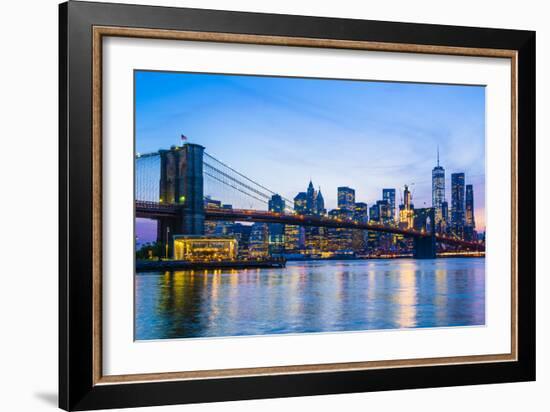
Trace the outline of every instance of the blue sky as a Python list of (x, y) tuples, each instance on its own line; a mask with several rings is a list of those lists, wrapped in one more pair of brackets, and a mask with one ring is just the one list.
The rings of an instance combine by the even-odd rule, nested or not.
[(396, 188), (399, 192), (405, 184), (413, 184), (413, 201), (416, 207), (431, 206), (431, 171), (436, 162), (436, 149), (439, 144), (441, 164), (446, 170), (446, 196), (450, 205), (450, 178), (452, 172), (465, 172), (467, 183), (474, 184), (477, 230), (484, 229), (485, 139), (485, 91), (483, 86), (464, 86), (316, 79), (136, 71), (136, 88), (136, 149), (140, 154), (180, 144), (180, 134), (185, 134), (191, 142), (205, 146), (206, 151), (267, 187), (291, 199), (300, 191), (305, 190), (310, 178), (316, 187), (321, 186), (327, 209), (336, 208), (336, 187), (349, 186), (356, 190), (356, 200), (371, 204), (382, 197), (382, 188)]

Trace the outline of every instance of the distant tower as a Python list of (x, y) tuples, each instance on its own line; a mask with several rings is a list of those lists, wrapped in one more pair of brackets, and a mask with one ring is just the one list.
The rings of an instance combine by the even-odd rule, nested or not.
[(315, 192), (312, 181), (310, 180), (307, 190), (306, 195), (307, 195), (306, 206), (306, 210), (308, 214), (314, 214), (315, 210)]
[(353, 218), (355, 221), (363, 223), (367, 223), (369, 219), (368, 211), (368, 207), (367, 203), (360, 202), (356, 202), (355, 205), (354, 213)]
[(411, 204), (412, 198), (411, 193), (408, 188), (408, 185), (405, 185), (404, 188), (404, 205), (407, 210), (411, 208)]
[(437, 149), (437, 166), (433, 168), (432, 173), (432, 207), (434, 208), (435, 226), (438, 231), (442, 231), (445, 225), (445, 221), (443, 217), (443, 204), (445, 201), (445, 169), (440, 165), (439, 156), (439, 146)]
[[(442, 209), (441, 207), (442, 213), (442, 219), (444, 223), (448, 222), (449, 220), (449, 208), (447, 200), (442, 203)], [(445, 231), (445, 228), (443, 228), (444, 230), (442, 231)]]
[(271, 197), (271, 198), (268, 203), (268, 207), (269, 211), (278, 212), (283, 212), (285, 208), (285, 202), (280, 195), (276, 194)]
[(467, 184), (465, 191), (465, 238), (468, 240), (474, 240), (475, 226), (474, 203), (474, 198), (473, 185)]
[(324, 203), (324, 199), (322, 195), (320, 186), (315, 199), (315, 209), (318, 215), (325, 215), (326, 211)]
[(395, 221), (395, 197), (396, 193), (395, 189), (394, 189), (387, 188), (383, 189), (383, 200), (385, 200), (388, 204), (389, 205), (390, 221), (393, 222)]
[(340, 209), (353, 210), (355, 203), (355, 190), (349, 187), (337, 187), (338, 203), (338, 208)]
[(474, 206), (474, 200), (473, 185), (467, 184), (465, 190), (465, 225), (468, 226), (475, 227)]
[(399, 218), (399, 226), (402, 228), (412, 228), (414, 223), (414, 212), (412, 202), (412, 196), (409, 190), (408, 185), (405, 185), (403, 195), (403, 203), (400, 207)]
[(307, 196), (306, 192), (299, 192), (294, 198), (294, 211), (300, 214), (305, 214), (307, 211)]
[(451, 176), (451, 229), (454, 234), (462, 238), (464, 234), (465, 212), (465, 184), (464, 186), (465, 177), (464, 173), (453, 173)]
[(382, 224), (383, 223), (388, 223), (392, 221), (391, 205), (390, 204), (387, 200), (379, 200), (375, 203), (378, 205), (379, 218)]

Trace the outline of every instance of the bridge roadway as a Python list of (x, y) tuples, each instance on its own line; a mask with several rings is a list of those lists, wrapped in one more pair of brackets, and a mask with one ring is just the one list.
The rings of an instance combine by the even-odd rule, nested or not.
[[(323, 216), (293, 214), (243, 209), (226, 209), (204, 208), (205, 220), (228, 221), (245, 221), (267, 223), (278, 223), (290, 225), (335, 228), (367, 230), (400, 235), (415, 238), (427, 238), (433, 235), (429, 232), (409, 229), (403, 229), (393, 226), (368, 222), (364, 223), (350, 220), (334, 218)], [(182, 214), (182, 205), (177, 205), (143, 201), (136, 201), (136, 217), (155, 219), (166, 217), (176, 218)], [(450, 245), (459, 246), (469, 250), (482, 251), (486, 250), (484, 244), (462, 240), (447, 236), (435, 234), (435, 241)]]

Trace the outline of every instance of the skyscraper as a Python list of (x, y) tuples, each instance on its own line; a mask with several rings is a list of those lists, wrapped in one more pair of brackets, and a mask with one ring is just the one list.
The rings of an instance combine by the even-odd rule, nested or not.
[(399, 226), (405, 229), (413, 227), (414, 222), (413, 220), (414, 216), (414, 212), (412, 202), (412, 195), (408, 188), (408, 185), (405, 185), (403, 195), (403, 203), (400, 207)]
[(468, 240), (474, 240), (475, 225), (474, 206), (474, 198), (473, 185), (467, 184), (465, 192), (465, 238)]
[(465, 225), (468, 226), (475, 227), (474, 206), (474, 200), (473, 185), (469, 184), (465, 188)]
[(384, 188), (382, 192), (383, 196), (383, 200), (385, 200), (388, 204), (389, 205), (390, 221), (393, 222), (395, 221), (395, 196), (396, 192), (395, 189), (385, 188)]
[(437, 166), (433, 168), (432, 173), (432, 206), (434, 209), (435, 220), (436, 230), (440, 232), (444, 230), (445, 224), (446, 223), (443, 217), (443, 204), (445, 201), (445, 169), (440, 165), (439, 158), (439, 146), (437, 152)]
[[(305, 231), (304, 227), (298, 226), (291, 226), (287, 225), (285, 228), (285, 249), (290, 253), (299, 253), (303, 251), (305, 247)], [(306, 214), (307, 206), (307, 196), (306, 192), (299, 192), (294, 198), (294, 211), (299, 214)]]
[(277, 212), (281, 213), (284, 212), (285, 206), (285, 202), (281, 196), (277, 194), (274, 194), (271, 198), (268, 203), (268, 207), (269, 211)]
[[(375, 231), (367, 231), (367, 246), (370, 252), (372, 253), (378, 249), (379, 243), (380, 233)], [(369, 209), (369, 221), (373, 223), (380, 223), (380, 207), (379, 203), (374, 203)]]
[(462, 238), (464, 234), (465, 212), (464, 214), (465, 204), (465, 177), (464, 173), (453, 173), (451, 176), (451, 231), (456, 235)]
[(408, 185), (405, 185), (404, 187), (403, 198), (403, 204), (406, 210), (407, 209), (411, 209), (412, 207), (412, 195), (409, 189), (408, 190)]
[(355, 190), (351, 188), (347, 187), (338, 187), (337, 191), (338, 199), (338, 208), (343, 209), (350, 210), (354, 210), (355, 198)]
[(353, 219), (358, 222), (363, 223), (367, 223), (368, 221), (368, 207), (367, 203), (360, 202), (356, 202), (355, 205)]
[(307, 194), (304, 192), (299, 192), (294, 198), (294, 211), (300, 214), (305, 214), (307, 210)]
[(445, 227), (441, 228), (444, 229), (441, 231), (446, 231), (447, 225), (446, 225), (449, 220), (449, 210), (448, 203), (447, 201), (443, 201), (441, 206), (442, 218), (443, 222), (445, 223)]
[(315, 200), (315, 210), (316, 214), (321, 215), (325, 215), (326, 211), (324, 203), (324, 199), (322, 195), (320, 187), (316, 195)]
[(315, 198), (316, 194), (313, 185), (312, 181), (310, 180), (307, 190), (306, 195), (307, 195), (306, 202), (306, 212), (309, 214), (314, 214), (315, 210)]
[(391, 207), (390, 203), (386, 200), (378, 200), (377, 202), (380, 220), (381, 223), (388, 223), (392, 221), (391, 208)]
[(376, 223), (380, 222), (380, 209), (379, 204), (374, 204), (370, 207), (369, 212), (369, 220)]
[[(368, 232), (364, 230), (353, 230), (353, 248), (355, 252), (363, 252), (367, 249)], [(353, 215), (353, 220), (360, 223), (368, 223), (368, 207), (367, 203), (361, 202), (356, 202)]]

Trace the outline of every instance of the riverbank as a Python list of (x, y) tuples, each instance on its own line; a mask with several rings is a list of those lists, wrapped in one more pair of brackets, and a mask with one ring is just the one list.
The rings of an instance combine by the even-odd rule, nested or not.
[[(298, 262), (305, 261), (344, 261), (348, 260), (353, 261), (367, 260), (396, 259), (410, 259), (414, 258), (413, 254), (405, 254), (401, 255), (391, 255), (369, 256), (342, 256), (320, 257), (316, 256), (312, 257), (305, 256), (301, 257), (296, 256), (290, 257), (285, 257), (286, 262), (294, 261)], [(437, 254), (436, 258), (484, 258), (486, 253), (464, 253), (458, 254), (446, 253)]]
[[(411, 259), (414, 255), (390, 255), (353, 257), (349, 256), (316, 257), (288, 257), (284, 259), (277, 259), (258, 261), (224, 261), (202, 262), (196, 262), (169, 260), (136, 260), (136, 272), (142, 272), (166, 270), (197, 270), (220, 269), (229, 269), (284, 268), (287, 262), (335, 261), (387, 260), (404, 259)], [(485, 254), (438, 254), (436, 258), (484, 258)]]
[(165, 270), (186, 270), (225, 269), (238, 269), (261, 268), (284, 268), (286, 261), (278, 259), (276, 260), (252, 261), (225, 261), (203, 262), (196, 262), (169, 260), (162, 260), (158, 261), (148, 260), (136, 260), (136, 272), (141, 272)]

